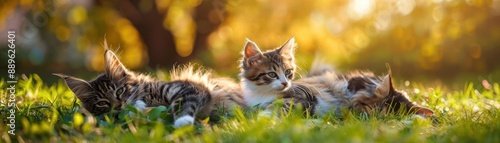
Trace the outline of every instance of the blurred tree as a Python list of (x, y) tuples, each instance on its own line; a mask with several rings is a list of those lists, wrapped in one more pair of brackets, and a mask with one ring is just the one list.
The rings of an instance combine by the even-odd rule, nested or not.
[[(178, 47), (177, 49), (182, 48), (192, 48), (192, 51), (188, 51), (188, 54), (180, 53), (176, 50), (176, 42), (174, 34), (163, 24), (163, 19), (167, 16), (169, 12), (176, 12), (174, 11), (170, 11), (170, 6), (162, 10), (157, 10), (156, 7), (158, 7), (156, 2), (151, 0), (130, 0), (122, 1), (116, 0), (112, 3), (115, 4), (118, 11), (131, 22), (138, 31), (147, 48), (149, 59), (149, 66), (154, 67), (161, 66), (159, 67), (169, 68), (175, 64), (181, 64), (186, 62), (196, 56), (200, 51), (204, 51), (208, 48), (207, 41), (208, 35), (216, 29), (220, 25), (220, 21), (210, 21), (209, 18), (210, 18), (209, 14), (221, 9), (214, 9), (219, 7), (213, 7), (214, 0), (206, 0), (200, 1), (194, 9), (194, 13), (188, 13), (194, 21), (195, 27), (194, 41), (189, 41), (194, 43), (192, 47)], [(166, 1), (164, 5), (172, 5), (172, 3), (183, 3), (178, 1)], [(185, 26), (189, 28), (189, 25), (180, 25)]]
[[(273, 1), (240, 1), (226, 5), (229, 12), (229, 16), (219, 29), (212, 34), (210, 39), (213, 55), (220, 55), (224, 53), (239, 53), (244, 42), (243, 38), (248, 37), (267, 49), (277, 46), (291, 36), (295, 36), (299, 46), (296, 53), (302, 72), (306, 72), (311, 62), (315, 57), (320, 56), (333, 63), (342, 70), (363, 69), (369, 69), (381, 73), (388, 72), (384, 63), (389, 63), (397, 76), (403, 76), (407, 78), (450, 79), (463, 77), (470, 78), (480, 78), (479, 75), (490, 75), (490, 79), (500, 80), (500, 75), (495, 75), (491, 79), (491, 74), (498, 74), (500, 65), (496, 56), (500, 54), (500, 27), (498, 26), (500, 17), (500, 0), (469, 0), (465, 1), (449, 0), (388, 0), (382, 1), (360, 0), (339, 0), (297, 1), (275, 0)], [(238, 64), (234, 62), (240, 56), (230, 56), (223, 58), (215, 58), (217, 69), (236, 69)]]
[(173, 34), (167, 29), (163, 25), (163, 19), (167, 12), (162, 13), (156, 10), (156, 3), (151, 2), (151, 4), (146, 8), (141, 8), (144, 10), (139, 9), (140, 0), (125, 0), (121, 1), (113, 1), (113, 4), (115, 4), (118, 11), (131, 22), (138, 31), (144, 44), (146, 45), (149, 57), (149, 66), (153, 67), (160, 66), (165, 67), (172, 64), (177, 61), (181, 61), (182, 57), (178, 55), (175, 49), (175, 40)]
[(500, 0), (422, 0), (385, 0), (381, 1), (365, 0), (319, 0), (315, 1), (303, 0), (292, 1), (284, 0), (152, 0), (126, 0), (122, 1), (88, 0), (65, 1), (57, 0), (22, 0), (18, 1), (7, 1), (0, 6), (0, 31), (14, 29), (19, 31), (19, 66), (27, 71), (40, 71), (55, 72), (73, 71), (88, 73), (85, 69), (92, 71), (102, 71), (102, 49), (101, 45), (104, 35), (115, 50), (120, 47), (117, 51), (127, 66), (133, 69), (142, 68), (147, 65), (151, 67), (171, 68), (173, 64), (193, 61), (231, 75), (236, 75), (242, 48), (246, 37), (257, 42), (262, 49), (274, 48), (294, 35), (299, 45), (296, 54), (301, 71), (305, 73), (314, 57), (321, 56), (333, 63), (342, 70), (369, 69), (381, 73), (386, 72), (385, 63), (389, 63), (397, 75), (409, 78), (418, 78), (422, 77), (451, 79), (468, 75), (475, 77), (480, 74), (500, 74), (500, 65), (497, 58), (500, 52), (500, 21)]

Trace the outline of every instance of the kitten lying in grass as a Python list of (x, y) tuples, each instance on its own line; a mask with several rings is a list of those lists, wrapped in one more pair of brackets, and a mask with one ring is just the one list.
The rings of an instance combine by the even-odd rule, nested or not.
[[(325, 85), (331, 89), (337, 89), (351, 96), (345, 96), (349, 103), (349, 108), (359, 112), (359, 111), (364, 112), (369, 114), (380, 113), (384, 114), (389, 113), (395, 114), (402, 113), (402, 114), (413, 113), (420, 115), (431, 116), (433, 115), (433, 111), (427, 108), (415, 104), (410, 101), (404, 92), (400, 92), (394, 87), (391, 74), (383, 76), (375, 76), (372, 72), (364, 71), (356, 71), (345, 74), (338, 74), (332, 70), (324, 70), (321, 72), (314, 72), (320, 69), (326, 69), (327, 65), (313, 65), (309, 77), (298, 80), (310, 83), (317, 83)], [(339, 83), (343, 84), (342, 88), (337, 87)]]
[(283, 45), (273, 50), (261, 52), (258, 46), (253, 42), (247, 39), (243, 52), (243, 57), (241, 61), (240, 70), (241, 85), (246, 103), (251, 107), (259, 107), (270, 108), (270, 104), (279, 99), (283, 99), (285, 103), (283, 108), (285, 112), (294, 104), (303, 106), (304, 112), (316, 115), (323, 115), (329, 112), (331, 112), (341, 117), (341, 110), (345, 108), (370, 114), (376, 111), (380, 111), (386, 113), (415, 113), (429, 116), (433, 114), (432, 110), (418, 106), (409, 101), (407, 97), (401, 92), (397, 91), (392, 84), (392, 80), (390, 75), (379, 77), (367, 72), (354, 72), (344, 75), (339, 75), (330, 70), (324, 70), (324, 64), (314, 68), (311, 76), (296, 80), (293, 80), (295, 72), (294, 50), (296, 46), (293, 37)]
[(185, 125), (193, 124), (197, 116), (203, 118), (208, 116), (213, 113), (216, 109), (225, 108), (226, 111), (237, 106), (245, 106), (241, 94), (238, 84), (230, 79), (213, 77), (209, 71), (201, 69), (196, 70), (193, 65), (189, 65), (176, 69), (171, 72), (171, 81), (167, 82), (158, 80), (146, 75), (134, 72), (126, 69), (115, 54), (107, 48), (105, 41), (105, 73), (102, 73), (93, 80), (87, 81), (74, 77), (62, 74), (53, 74), (64, 79), (68, 86), (82, 103), (83, 108), (95, 115), (99, 115), (111, 112), (113, 110), (123, 110), (129, 103), (141, 111), (148, 107), (162, 106), (171, 107), (174, 118), (174, 127), (178, 128)]

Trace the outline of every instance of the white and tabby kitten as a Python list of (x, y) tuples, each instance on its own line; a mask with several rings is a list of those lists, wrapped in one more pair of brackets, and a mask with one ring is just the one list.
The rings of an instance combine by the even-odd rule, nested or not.
[(295, 45), (294, 38), (292, 38), (283, 45), (277, 49), (264, 52), (261, 52), (255, 43), (247, 39), (247, 43), (245, 45), (243, 53), (244, 57), (241, 61), (240, 70), (240, 75), (241, 84), (245, 101), (250, 107), (259, 106), (264, 107), (275, 100), (277, 96), (290, 88), (292, 79), (293, 79), (296, 66), (294, 60), (294, 51)]
[(82, 103), (83, 107), (87, 110), (96, 115), (108, 113), (113, 110), (122, 110), (127, 104), (131, 104), (141, 110), (147, 107), (153, 107), (162, 105), (168, 107), (172, 107), (172, 113), (174, 116), (174, 127), (178, 127), (195, 123), (195, 117), (207, 117), (220, 107), (227, 109), (237, 106), (245, 106), (238, 86), (234, 81), (224, 78), (217, 78), (211, 75), (209, 71), (200, 69), (196, 70), (193, 65), (189, 65), (176, 69), (171, 72), (171, 81), (167, 82), (157, 80), (146, 75), (137, 73), (126, 69), (115, 54), (105, 46), (105, 66), (106, 72), (101, 74), (94, 80), (88, 81), (62, 74), (53, 74), (64, 79), (68, 86)]
[(377, 77), (370, 73), (354, 72), (347, 75), (338, 75), (322, 65), (315, 67), (309, 77), (304, 78), (292, 81), (296, 66), (294, 60), (294, 51), (295, 45), (293, 37), (282, 46), (276, 49), (262, 52), (254, 42), (248, 40), (244, 47), (243, 58), (241, 61), (240, 70), (241, 85), (246, 103), (250, 106), (267, 107), (277, 99), (282, 99), (286, 102), (284, 109), (287, 110), (291, 104), (299, 104), (303, 107), (304, 111), (310, 114), (321, 115), (330, 112), (340, 116), (342, 108), (347, 108), (362, 112), (371, 113), (375, 110), (390, 112), (401, 112), (404, 108), (406, 112), (415, 112), (419, 114), (432, 115), (432, 110), (418, 106), (410, 102), (402, 93), (395, 90), (390, 76), (381, 77)]

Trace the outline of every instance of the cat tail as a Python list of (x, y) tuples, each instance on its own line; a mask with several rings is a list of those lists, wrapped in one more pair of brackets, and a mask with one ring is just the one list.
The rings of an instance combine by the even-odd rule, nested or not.
[(332, 64), (327, 64), (324, 59), (320, 56), (316, 55), (311, 67), (310, 71), (307, 76), (307, 77), (318, 76), (319, 76), (323, 74), (328, 72), (332, 73), (336, 73), (337, 72)]
[(174, 68), (170, 73), (170, 80), (173, 81), (175, 80), (186, 81), (197, 83), (202, 85), (208, 88), (208, 89), (212, 89), (216, 86), (214, 84), (210, 82), (210, 78), (212, 77), (212, 72), (209, 70), (195, 64), (190, 63), (188, 64), (175, 67)]

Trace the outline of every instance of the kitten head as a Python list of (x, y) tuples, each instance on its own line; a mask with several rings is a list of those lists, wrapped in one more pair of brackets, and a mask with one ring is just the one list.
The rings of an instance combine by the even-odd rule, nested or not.
[(296, 67), (294, 59), (294, 52), (296, 44), (294, 38), (291, 38), (284, 44), (278, 48), (264, 52), (261, 52), (257, 44), (247, 39), (243, 52), (243, 58), (240, 67), (241, 71), (240, 75), (243, 81), (247, 81), (247, 83), (264, 90), (271, 92), (279, 92), (283, 91), (287, 89), (291, 86), (291, 81), (294, 77), (294, 73)]
[[(355, 92), (364, 91), (372, 91), (374, 97), (379, 99), (383, 102), (373, 105), (373, 104), (365, 103), (365, 108), (370, 110), (374, 108), (373, 106), (380, 109), (384, 112), (393, 113), (413, 113), (427, 116), (431, 116), (435, 113), (431, 109), (417, 105), (410, 101), (404, 92), (399, 91), (394, 87), (391, 75), (390, 74), (380, 79), (375, 78), (374, 76), (370, 77), (358, 77), (350, 78), (348, 82), (348, 89)], [(378, 83), (370, 85), (370, 83), (373, 83), (374, 81)], [(366, 101), (370, 100), (374, 101), (376, 100), (370, 99), (364, 100)]]
[(132, 91), (133, 82), (130, 81), (133, 73), (128, 71), (119, 60), (115, 54), (111, 51), (106, 49), (105, 54), (105, 73), (101, 74), (91, 81), (87, 81), (74, 77), (62, 74), (54, 74), (54, 75), (64, 79), (67, 85), (73, 92), (82, 103), (83, 107), (90, 112), (96, 115), (99, 115), (107, 113), (113, 110), (120, 110), (130, 101), (130, 97), (134, 94)]

